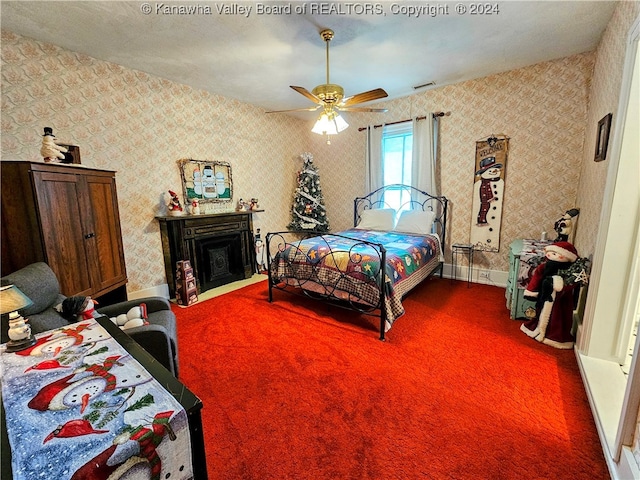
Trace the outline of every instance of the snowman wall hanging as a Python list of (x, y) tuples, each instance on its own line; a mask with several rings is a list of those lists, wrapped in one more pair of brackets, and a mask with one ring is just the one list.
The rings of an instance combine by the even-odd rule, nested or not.
[(492, 135), (485, 140), (476, 141), (476, 152), (470, 242), (476, 250), (492, 252), (499, 252), (499, 247), (503, 201), (505, 186), (505, 177), (508, 155), (509, 138), (504, 135)]

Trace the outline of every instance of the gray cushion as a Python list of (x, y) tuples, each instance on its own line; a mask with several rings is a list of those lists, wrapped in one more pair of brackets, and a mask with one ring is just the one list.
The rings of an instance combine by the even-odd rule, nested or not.
[(13, 284), (18, 288), (28, 297), (33, 301), (33, 305), (21, 311), (23, 315), (28, 316), (42, 312), (55, 304), (59, 303), (60, 291), (60, 286), (55, 274), (47, 264), (42, 262), (38, 262), (29, 265), (17, 271), (2, 278), (1, 282), (3, 286)]
[[(149, 297), (106, 306), (99, 309), (99, 313), (111, 317), (128, 311), (132, 307), (146, 302), (147, 306), (149, 325), (124, 330), (129, 335), (177, 377), (178, 373), (178, 353), (176, 319), (167, 300), (161, 297)], [(70, 323), (54, 308), (66, 298), (60, 292), (59, 283), (54, 273), (46, 263), (39, 262), (29, 265), (0, 279), (2, 285), (14, 284), (33, 301), (33, 305), (20, 311), (28, 321), (34, 334), (69, 325)], [(6, 315), (3, 315), (0, 333), (0, 342), (4, 343), (8, 341)]]
[(54, 329), (70, 325), (71, 322), (67, 321), (54, 307), (63, 301), (65, 297), (63, 295), (59, 295), (54, 302), (53, 305), (41, 312), (36, 314), (24, 315), (24, 317), (28, 319), (30, 325), (33, 333), (35, 334)]

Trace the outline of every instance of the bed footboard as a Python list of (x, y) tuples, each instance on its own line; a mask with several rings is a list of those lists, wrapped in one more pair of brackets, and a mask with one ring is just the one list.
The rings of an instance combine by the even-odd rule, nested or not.
[[(289, 231), (270, 233), (265, 237), (268, 262), (269, 301), (273, 302), (273, 290), (278, 289), (329, 302), (335, 305), (379, 318), (380, 341), (385, 339), (385, 333), (396, 318), (403, 314), (402, 296), (426, 278), (438, 271), (442, 277), (446, 248), (448, 199), (443, 196), (435, 196), (407, 185), (394, 184), (382, 187), (363, 197), (357, 197), (354, 201), (354, 229), (334, 234), (320, 234), (308, 231), (298, 232)], [(429, 215), (417, 215), (423, 221), (416, 232), (412, 226), (408, 233), (425, 238), (428, 245), (403, 239), (399, 242), (374, 235), (353, 233), (365, 210), (393, 208), (398, 212), (413, 210), (433, 213)], [(409, 243), (413, 248), (409, 256), (417, 255), (415, 259), (406, 257), (406, 252), (399, 254), (397, 243)], [(402, 265), (402, 258), (407, 258), (408, 264)], [(397, 268), (403, 268), (405, 273), (399, 272)], [(379, 232), (383, 234), (397, 232)]]
[(378, 317), (380, 340), (385, 340), (385, 324), (387, 317), (387, 295), (390, 289), (385, 273), (386, 257), (386, 250), (383, 245), (334, 234), (318, 235), (313, 233), (285, 231), (266, 234), (266, 238), (269, 302), (273, 302), (273, 288), (316, 299), (320, 299), (339, 307)]

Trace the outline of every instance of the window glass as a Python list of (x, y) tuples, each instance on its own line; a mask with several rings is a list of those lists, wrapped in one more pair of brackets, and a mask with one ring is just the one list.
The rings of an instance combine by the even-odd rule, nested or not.
[[(411, 185), (411, 170), (413, 138), (411, 122), (401, 124), (386, 126), (383, 133), (382, 148), (383, 182), (385, 186), (394, 184)], [(409, 191), (399, 190), (387, 190), (384, 201), (388, 207), (393, 208), (397, 211), (404, 210), (409, 208)]]

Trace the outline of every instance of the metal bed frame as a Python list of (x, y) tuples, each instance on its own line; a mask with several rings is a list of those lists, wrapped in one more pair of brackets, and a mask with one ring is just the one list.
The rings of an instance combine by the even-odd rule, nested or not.
[[(353, 238), (347, 236), (309, 231), (282, 231), (267, 234), (265, 238), (266, 245), (269, 292), (268, 296), (269, 302), (273, 302), (273, 289), (321, 300), (338, 307), (379, 318), (379, 340), (385, 341), (385, 326), (387, 315), (387, 308), (385, 300), (389, 286), (386, 280), (386, 250), (384, 245)], [(285, 259), (286, 269), (291, 273), (279, 278), (274, 263), (282, 260), (280, 253), (293, 248), (294, 257), (307, 257), (306, 251), (301, 247), (302, 241), (315, 236), (325, 241), (327, 235), (353, 240), (355, 244), (347, 251), (332, 252), (327, 242), (328, 253), (322, 257), (326, 264), (327, 258), (337, 266), (346, 253), (351, 261), (357, 261), (357, 254), (351, 255), (354, 248), (360, 245), (366, 245), (378, 255), (380, 269), (375, 278), (363, 278), (363, 276), (337, 269), (334, 278), (327, 280), (318, 275), (318, 266), (312, 263), (301, 266), (293, 261)], [(408, 185), (394, 184), (382, 187), (362, 197), (356, 197), (354, 201), (354, 227), (358, 225), (364, 210), (383, 208), (391, 208), (385, 199), (386, 195), (392, 192), (408, 195), (408, 199), (402, 205), (401, 209), (431, 211), (435, 213), (432, 233), (437, 233), (440, 239), (443, 259), (446, 243), (448, 199), (443, 196), (435, 196)], [(339, 286), (354, 282), (359, 282), (377, 290), (377, 301), (371, 302), (352, 294), (345, 295)], [(444, 262), (440, 260), (435, 268), (428, 274), (426, 279), (438, 271), (442, 279)], [(305, 288), (305, 284), (316, 287), (316, 289)], [(292, 279), (296, 285), (289, 285)], [(322, 291), (318, 292), (318, 285)]]

